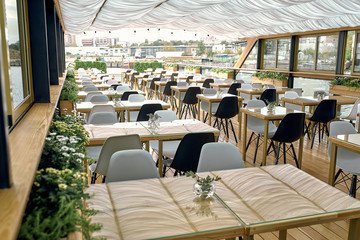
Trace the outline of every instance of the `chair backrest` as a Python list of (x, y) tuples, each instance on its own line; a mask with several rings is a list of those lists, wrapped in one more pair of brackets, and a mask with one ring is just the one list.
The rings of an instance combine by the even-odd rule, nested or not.
[(139, 135), (135, 134), (129, 134), (131, 135), (126, 135), (114, 136), (107, 138), (101, 149), (100, 153), (95, 170), (96, 173), (106, 176), (110, 159), (113, 154), (114, 153), (118, 151), (124, 150), (135, 149), (142, 149), (142, 143), (141, 143)]
[(98, 91), (98, 88), (94, 85), (85, 85), (87, 86), (83, 88), (83, 91), (88, 92), (94, 91)]
[(109, 99), (106, 95), (100, 94), (96, 95), (94, 95), (90, 98), (90, 102), (94, 103), (99, 102), (108, 102), (109, 100)]
[(202, 87), (206, 88), (210, 88), (210, 83), (214, 83), (214, 79), (210, 78), (207, 79), (206, 78), (202, 86)]
[(183, 103), (188, 104), (195, 104), (199, 101), (198, 100), (196, 96), (196, 94), (201, 94), (201, 92), (200, 87), (189, 87), (186, 92), (183, 100)]
[(267, 89), (275, 89), (275, 85), (271, 84), (264, 84), (264, 88)]
[(90, 117), (93, 113), (102, 112), (109, 112), (113, 114), (115, 117), (116, 115), (116, 113), (113, 106), (111, 105), (94, 105), (89, 114)]
[(190, 133), (186, 135), (181, 141), (178, 147), (173, 160), (171, 164), (171, 167), (177, 170), (182, 171), (190, 171), (196, 172), (198, 165), (199, 158), (201, 150), (204, 144), (211, 142), (214, 142), (214, 133)]
[(177, 81), (177, 86), (187, 86), (187, 82), (183, 81), (179, 81), (178, 83)]
[(348, 117), (348, 118), (355, 119), (357, 115), (358, 110), (358, 106), (360, 103), (360, 98), (358, 98), (354, 104), (352, 108)]
[(206, 95), (213, 95), (217, 94), (217, 90), (213, 88), (206, 88), (203, 90), (203, 94)]
[(241, 83), (234, 83), (229, 87), (228, 92), (230, 94), (237, 95), (237, 88), (241, 88)]
[(266, 107), (266, 105), (264, 101), (260, 100), (253, 99), (255, 100), (249, 100), (247, 104), (247, 107), (252, 108), (259, 108)]
[(337, 101), (333, 99), (329, 99), (325, 100), (322, 100), (319, 104), (315, 110), (314, 114), (311, 116), (310, 120), (312, 121), (325, 123), (328, 122), (336, 117), (336, 107)]
[(221, 170), (234, 169), (241, 168), (245, 168), (241, 155), (239, 151), (236, 146), (230, 143), (220, 142), (215, 142), (213, 143), (208, 143), (204, 144), (201, 150), (198, 167), (197, 168), (197, 172), (201, 172)]
[(122, 86), (122, 84), (117, 83), (115, 84), (111, 84), (111, 89), (112, 87), (115, 91), (116, 90), (118, 86)]
[(234, 80), (234, 83), (245, 83), (245, 81), (243, 80)]
[(268, 104), (268, 102), (276, 102), (276, 89), (267, 89), (265, 90), (264, 90), (260, 97), (260, 100), (263, 100), (266, 104), (267, 106)]
[(178, 73), (172, 73), (171, 77), (171, 81), (175, 81), (175, 78), (174, 77), (178, 76)]
[(131, 90), (131, 88), (127, 85), (123, 85), (121, 86), (117, 86), (116, 91), (119, 93)]
[(295, 99), (299, 97), (298, 93), (294, 91), (286, 91), (284, 97), (287, 98), (291, 99)]
[(253, 88), (251, 84), (242, 84), (241, 87), (241, 89), (244, 89), (249, 90)]
[(122, 96), (121, 99), (121, 100), (125, 101), (128, 100), (129, 96), (133, 94), (138, 94), (138, 92), (136, 91), (125, 91)]
[(157, 114), (160, 118), (159, 119), (160, 122), (167, 122), (177, 120), (179, 119), (177, 115), (174, 111), (170, 110), (158, 110), (153, 114)]
[(94, 83), (93, 82), (88, 80), (84, 80), (83, 82), (82, 80), (82, 85), (94, 85)]
[(148, 114), (152, 113), (153, 115), (156, 110), (162, 110), (162, 105), (158, 103), (155, 104), (144, 104), (141, 108), (137, 117), (137, 120), (135, 121), (148, 121), (149, 119), (149, 118)]
[(177, 82), (175, 81), (170, 81), (168, 82), (167, 82), (164, 88), (163, 95), (167, 96), (171, 96), (171, 86), (176, 86), (177, 84)]
[(107, 81), (106, 84), (113, 85), (111, 84), (116, 84), (119, 82), (116, 80), (111, 79)]
[(150, 84), (150, 88), (151, 90), (155, 90), (155, 81), (159, 81), (162, 79), (160, 78), (153, 78)]
[(144, 102), (146, 98), (145, 97), (144, 95), (140, 94), (132, 94), (130, 95), (129, 96), (128, 101), (131, 102)]
[[(265, 124), (264, 120), (252, 116), (248, 116), (247, 124), (248, 128), (252, 129), (253, 128), (257, 128), (257, 126), (262, 126)], [(249, 100), (247, 103), (247, 107), (252, 108), (261, 108), (266, 107), (266, 105), (264, 101), (255, 99), (253, 100)]]
[(279, 142), (283, 142), (290, 143), (300, 139), (300, 137), (304, 135), (305, 113), (288, 113), (283, 119), (280, 123), (274, 135), (271, 139)]
[(229, 97), (224, 97), (221, 101), (214, 116), (218, 118), (223, 118), (227, 119), (231, 118), (235, 116), (239, 113), (238, 101), (238, 97), (236, 96), (227, 96)]
[(188, 76), (187, 77), (186, 82), (189, 83), (189, 80), (193, 79), (194, 76), (190, 76), (192, 75)]
[(88, 124), (110, 124), (117, 123), (118, 121), (116, 115), (112, 114), (114, 113), (106, 112), (96, 112), (92, 114), (91, 114), (88, 121)]
[(159, 175), (153, 159), (150, 153), (144, 150), (122, 150), (124, 151), (119, 151), (113, 154), (111, 157), (105, 181), (106, 183), (120, 181), (136, 180), (141, 179), (155, 178), (159, 178)]
[(98, 91), (94, 91), (92, 92), (88, 92), (84, 100), (84, 102), (89, 102), (92, 97), (92, 96), (97, 95), (102, 95), (102, 92)]
[(262, 88), (262, 83), (252, 83), (251, 86), (252, 84), (252, 88)]

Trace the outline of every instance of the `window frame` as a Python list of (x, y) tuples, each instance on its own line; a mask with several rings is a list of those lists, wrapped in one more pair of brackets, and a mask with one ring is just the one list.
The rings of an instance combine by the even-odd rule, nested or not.
[[(287, 37), (282, 37), (274, 38), (264, 39), (262, 43), (261, 58), (261, 69), (270, 70), (289, 70), (289, 68), (278, 68), (278, 41), (281, 40), (286, 39), (290, 40), (290, 46), (291, 44), (291, 36)], [(274, 40), (276, 41), (275, 50), (275, 68), (264, 68), (265, 44), (266, 41), (272, 41)], [(290, 58), (289, 60), (289, 67), (290, 65)], [(290, 50), (291, 52), (291, 49)]]
[[(355, 43), (352, 49), (353, 59), (351, 69), (351, 75), (360, 75), (360, 71), (358, 72), (354, 72), (355, 62), (356, 46), (356, 44), (358, 40), (358, 33), (360, 36), (360, 30), (355, 30), (354, 39), (354, 43)], [(359, 53), (360, 55), (360, 52)]]

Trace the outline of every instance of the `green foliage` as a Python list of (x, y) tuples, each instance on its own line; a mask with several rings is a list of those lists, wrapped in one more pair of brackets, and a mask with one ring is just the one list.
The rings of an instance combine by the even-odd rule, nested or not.
[(177, 67), (177, 65), (175, 64), (168, 64), (164, 66), (168, 67)]
[(75, 73), (73, 69), (71, 69), (67, 71), (66, 79), (68, 80), (69, 79), (75, 78)]
[(257, 72), (252, 75), (253, 76), (258, 77), (260, 80), (266, 78), (282, 80), (286, 80), (287, 79), (287, 75), (280, 73), (274, 72), (264, 71), (262, 72)]
[(199, 49), (198, 50), (196, 53), (197, 56), (201, 56), (201, 55), (205, 54), (206, 50), (206, 48), (203, 41), (200, 42), (199, 41), (197, 45)]
[(78, 87), (74, 81), (65, 80), (64, 83), (61, 94), (60, 95), (60, 100), (66, 100), (77, 101), (78, 99), (78, 94), (77, 96), (78, 91)]
[(228, 69), (214, 68), (216, 69), (212, 69), (211, 72), (220, 73), (233, 73), (233, 70), (229, 69)]
[(330, 84), (331, 86), (338, 85), (351, 87), (360, 88), (360, 79), (341, 78), (338, 78), (330, 82)]
[(80, 68), (84, 68), (86, 70), (90, 68), (96, 68), (100, 70), (105, 73), (107, 72), (107, 67), (105, 62), (97, 61), (83, 61), (75, 60), (75, 68), (76, 70)]
[(162, 63), (157, 62), (159, 61), (155, 61), (153, 62), (135, 62), (134, 65), (134, 70), (141, 73), (145, 71), (146, 69), (151, 68), (154, 70), (157, 68), (161, 68), (163, 67)]
[(221, 178), (217, 176), (215, 177), (210, 177), (209, 175), (206, 177), (200, 177), (197, 175), (192, 171), (188, 171), (184, 174), (188, 177), (191, 177), (196, 179), (197, 183), (200, 185), (207, 185), (214, 181), (218, 181), (222, 179)]
[(200, 66), (186, 66), (185, 69), (191, 71), (195, 70), (199, 70), (200, 68)]

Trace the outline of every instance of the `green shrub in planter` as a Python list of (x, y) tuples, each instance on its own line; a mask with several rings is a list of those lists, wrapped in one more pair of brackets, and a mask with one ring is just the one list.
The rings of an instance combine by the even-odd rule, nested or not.
[(285, 74), (274, 72), (265, 71), (261, 72), (257, 72), (252, 75), (252, 76), (257, 77), (261, 80), (262, 79), (266, 78), (273, 79), (283, 80), (287, 80), (287, 75)]
[(140, 73), (143, 73), (146, 69), (151, 68), (154, 70), (157, 68), (163, 68), (163, 67), (162, 63), (159, 62), (155, 60), (154, 62), (135, 62), (134, 65), (134, 70)]
[(75, 68), (76, 70), (80, 68), (84, 68), (86, 70), (90, 68), (96, 68), (104, 72), (105, 74), (107, 71), (107, 67), (105, 62), (97, 61), (83, 61), (75, 60)]
[(60, 95), (60, 101), (64, 100), (77, 101), (78, 99), (78, 94), (77, 96), (78, 91), (78, 87), (75, 82), (66, 80), (65, 79), (61, 94)]
[(343, 78), (338, 78), (330, 82), (330, 85), (334, 86), (337, 85), (351, 87), (360, 88), (360, 79)]

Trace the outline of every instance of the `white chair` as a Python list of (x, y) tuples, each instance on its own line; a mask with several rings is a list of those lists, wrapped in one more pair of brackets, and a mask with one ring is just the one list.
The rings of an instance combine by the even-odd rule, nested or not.
[[(144, 95), (140, 94), (130, 94), (128, 100), (130, 102), (144, 102), (146, 99)], [(129, 122), (134, 122), (138, 119), (137, 118), (139, 111), (131, 111), (129, 112), (130, 118)], [(126, 121), (128, 119), (128, 115), (126, 110), (125, 117)]]
[(88, 124), (110, 124), (117, 123), (117, 117), (113, 114), (109, 112), (97, 112), (95, 113), (94, 113), (89, 117)]
[(111, 79), (109, 80), (108, 80), (106, 84), (110, 85), (114, 84), (118, 84), (118, 81), (116, 80)]
[[(285, 108), (293, 110), (297, 110), (301, 111), (302, 109), (303, 108), (299, 105), (294, 104), (285, 102)], [(290, 99), (295, 99), (299, 97), (297, 92), (293, 91), (287, 91), (286, 93), (285, 91), (284, 97)]]
[(98, 91), (91, 91), (93, 92), (88, 92), (84, 100), (84, 102), (90, 102), (90, 99), (93, 97), (91, 96), (98, 95), (102, 95), (102, 92)]
[(252, 88), (262, 88), (262, 83), (252, 83), (251, 86), (252, 84)]
[[(240, 93), (240, 97), (244, 98), (243, 103), (246, 104), (247, 104), (250, 99), (251, 101), (250, 96), (251, 95), (244, 93)], [(249, 90), (253, 89), (252, 88), (251, 84), (242, 84), (241, 87), (241, 89)]]
[(97, 87), (94, 85), (84, 85), (83, 91), (88, 92), (95, 91), (99, 91)]
[(340, 117), (340, 118), (348, 120), (350, 120), (351, 123), (356, 120), (358, 110), (358, 106), (360, 102), (360, 98), (358, 98), (354, 104), (349, 114), (347, 115), (343, 115), (343, 113)]
[(123, 86), (118, 86), (116, 89), (117, 93), (122, 93), (126, 91), (130, 91), (132, 89), (127, 85), (121, 85)]
[(83, 80), (82, 83), (82, 85), (85, 85), (83, 86), (88, 85), (93, 85), (95, 84), (91, 81), (87, 80)]
[(112, 113), (115, 117), (117, 116), (113, 106), (111, 105), (94, 105), (89, 114), (87, 114), (87, 116), (86, 120), (88, 121), (90, 118), (92, 114), (100, 112), (107, 112)]
[(117, 151), (133, 149), (142, 149), (142, 144), (139, 135), (135, 134), (131, 134), (129, 135), (113, 136), (106, 139), (105, 143), (99, 148), (98, 146), (94, 147), (86, 147), (88, 151), (88, 156), (90, 152), (95, 153), (97, 150), (97, 156), (93, 158), (97, 159), (97, 162), (89, 166), (90, 171), (93, 173), (91, 179), (91, 183), (95, 183), (98, 174), (104, 176), (103, 181), (104, 182), (107, 172), (111, 156)]
[[(247, 128), (252, 132), (250, 136), (249, 140), (247, 144), (246, 149), (247, 150), (251, 142), (255, 141), (256, 139), (256, 146), (254, 155), (254, 159), (253, 163), (255, 163), (259, 144), (260, 137), (264, 136), (265, 121), (251, 116), (247, 116)], [(249, 100), (247, 106), (249, 108), (261, 108), (266, 107), (266, 105), (264, 101), (260, 100)], [(269, 138), (273, 137), (277, 129), (277, 127), (271, 122), (269, 122), (268, 134), (268, 138)], [(257, 136), (255, 139), (255, 134), (257, 134)], [(264, 139), (265, 142), (268, 139)], [(254, 141), (253, 139), (254, 136)]]
[(107, 102), (105, 103), (109, 102), (109, 98), (106, 95), (100, 94), (96, 95), (94, 95), (90, 98), (90, 102), (95, 103), (100, 103), (100, 102), (102, 103)]
[[(163, 144), (163, 156), (170, 159), (173, 159), (177, 150), (178, 147), (181, 141), (179, 140), (175, 140), (177, 141), (164, 141)], [(171, 121), (178, 120), (178, 117), (176, 113), (170, 110), (159, 110), (154, 113), (155, 114), (159, 115), (159, 121), (162, 122), (167, 122)], [(150, 142), (150, 146), (153, 150), (154, 151), (158, 152), (159, 148), (159, 146), (158, 141), (154, 140)]]
[(215, 142), (213, 143), (207, 143), (203, 145), (202, 149), (200, 154), (198, 167), (196, 172), (203, 172), (221, 170), (234, 169), (241, 168), (245, 168), (245, 166), (240, 153), (236, 146), (230, 143), (220, 142)]
[[(360, 154), (344, 149), (339, 147), (337, 153), (337, 159), (336, 164), (339, 169), (335, 177), (335, 184), (337, 183), (344, 182), (346, 186), (350, 193), (350, 195), (356, 198), (357, 178), (360, 174)], [(330, 131), (329, 136), (332, 136), (344, 134), (356, 134), (357, 132), (351, 123), (343, 121), (336, 121), (330, 123)], [(330, 159), (331, 149), (331, 142), (329, 142), (328, 151), (329, 160)], [(351, 180), (351, 186), (349, 186), (346, 180)], [(343, 177), (336, 182), (336, 181), (339, 176)], [(348, 176), (349, 174), (353, 177)]]
[(113, 154), (110, 159), (109, 166), (107, 172), (105, 181), (106, 183), (120, 181), (136, 180), (141, 179), (156, 178), (160, 178), (154, 161), (151, 156), (147, 151), (143, 150), (139, 150), (127, 150), (119, 151)]
[[(202, 110), (206, 112), (206, 115), (204, 119), (204, 122), (206, 122), (206, 120), (209, 114), (209, 103), (205, 101), (201, 101), (200, 104), (201, 111)], [(217, 90), (212, 88), (207, 88), (203, 90), (203, 94), (208, 96), (215, 95), (217, 94)], [(218, 102), (214, 102), (213, 104), (212, 102), (212, 112), (210, 117), (214, 114), (215, 114), (219, 105), (219, 103)]]

